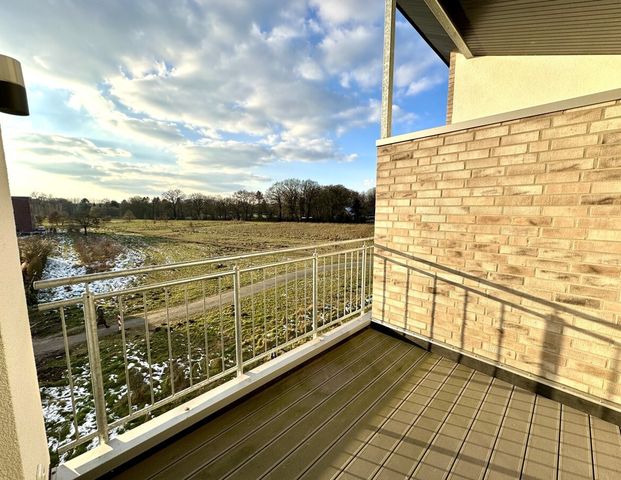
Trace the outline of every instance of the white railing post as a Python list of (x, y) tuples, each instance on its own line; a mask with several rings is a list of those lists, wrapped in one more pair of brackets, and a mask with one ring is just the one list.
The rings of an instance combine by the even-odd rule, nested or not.
[(362, 279), (361, 288), (361, 311), (360, 316), (364, 315), (366, 306), (366, 292), (367, 258), (367, 246), (365, 241), (362, 248), (362, 262), (361, 275)]
[(97, 429), (100, 444), (106, 444), (109, 439), (106, 407), (105, 392), (102, 372), (97, 329), (97, 320), (94, 299), (90, 291), (89, 286), (87, 283), (84, 295), (83, 293), (85, 328), (88, 354), (96, 419)]
[(234, 305), (235, 325), (235, 334), (237, 373), (238, 378), (243, 374), (243, 361), (242, 338), (241, 307), (240, 283), (241, 284), (239, 265), (234, 267), (233, 288)]
[(316, 338), (318, 333), (318, 255), (316, 249), (313, 254), (312, 263), (312, 324), (313, 338)]

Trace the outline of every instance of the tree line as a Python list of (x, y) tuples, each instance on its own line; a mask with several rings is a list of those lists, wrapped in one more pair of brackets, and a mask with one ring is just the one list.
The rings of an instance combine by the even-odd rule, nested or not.
[(353, 222), (357, 223), (372, 222), (375, 208), (375, 188), (365, 192), (358, 192), (339, 185), (321, 185), (311, 180), (288, 179), (275, 183), (264, 192), (240, 190), (231, 195), (217, 196), (198, 193), (187, 194), (179, 189), (171, 189), (155, 197), (133, 196), (120, 202), (113, 200), (92, 202), (87, 199), (65, 199), (43, 194), (33, 193), (31, 203), (33, 214), (39, 223), (45, 219), (53, 226), (61, 226), (67, 224), (78, 226), (86, 231), (101, 221), (119, 218), (128, 220), (135, 219), (170, 220), (186, 219), (197, 220), (247, 220), (327, 222)]

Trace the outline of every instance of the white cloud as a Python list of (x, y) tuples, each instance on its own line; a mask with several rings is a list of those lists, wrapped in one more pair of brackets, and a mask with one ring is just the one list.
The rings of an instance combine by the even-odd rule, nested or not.
[[(32, 136), (15, 140), (16, 154), (27, 160), (33, 169), (70, 173), (67, 157), (75, 161), (87, 181), (129, 188), (127, 179), (121, 182), (120, 175), (146, 175), (145, 191), (172, 180), (190, 186), (196, 181), (207, 188), (221, 188), (247, 182), (254, 185), (264, 181), (259, 169), (276, 162), (307, 162), (352, 161), (356, 153), (342, 149), (339, 140), (345, 133), (379, 122), (383, 2), (372, 0), (196, 0), (127, 2), (123, 0), (70, 2), (21, 0), (4, 9), (0, 19), (0, 51), (21, 59), (27, 83), (46, 91), (66, 92), (66, 106), (83, 120), (80, 132), (72, 135), (61, 129), (32, 127)], [(425, 91), (438, 82), (437, 61), (425, 51), (421, 43), (408, 42), (397, 49), (404, 52), (396, 76), (396, 100)], [(395, 121), (412, 122), (417, 116), (396, 107)], [(111, 167), (101, 159), (117, 157), (121, 166)], [(57, 161), (54, 168), (44, 152)], [(220, 187), (215, 186), (215, 178), (223, 181)], [(214, 168), (224, 176), (213, 175)]]
[(340, 25), (346, 23), (361, 23), (376, 22), (380, 20), (383, 14), (384, 2), (375, 0), (311, 0), (310, 4), (317, 9), (320, 18), (325, 22), (334, 25)]

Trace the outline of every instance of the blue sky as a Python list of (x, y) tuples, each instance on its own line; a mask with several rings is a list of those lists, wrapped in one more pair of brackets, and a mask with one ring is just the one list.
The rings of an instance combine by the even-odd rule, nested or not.
[[(35, 191), (69, 198), (118, 199), (133, 195), (158, 195), (169, 188), (180, 188), (188, 193), (225, 194), (243, 188), (251, 190), (267, 188), (272, 182), (292, 177), (314, 179), (323, 184), (340, 183), (360, 191), (375, 186), (375, 141), (378, 137), (382, 58), (383, 0), (213, 0), (139, 1), (22, 0), (5, 5), (0, 16), (0, 52), (22, 61), (32, 115), (26, 118), (2, 116), (1, 122), (12, 193), (25, 196)], [(393, 133), (403, 133), (444, 124), (448, 69), (403, 18), (398, 17)]]

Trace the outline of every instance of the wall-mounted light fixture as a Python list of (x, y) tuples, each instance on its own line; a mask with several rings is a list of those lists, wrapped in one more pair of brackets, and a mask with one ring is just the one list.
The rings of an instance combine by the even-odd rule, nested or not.
[(10, 57), (0, 54), (0, 112), (13, 115), (25, 116), (29, 115), (29, 111), (25, 86), (20, 62)]

